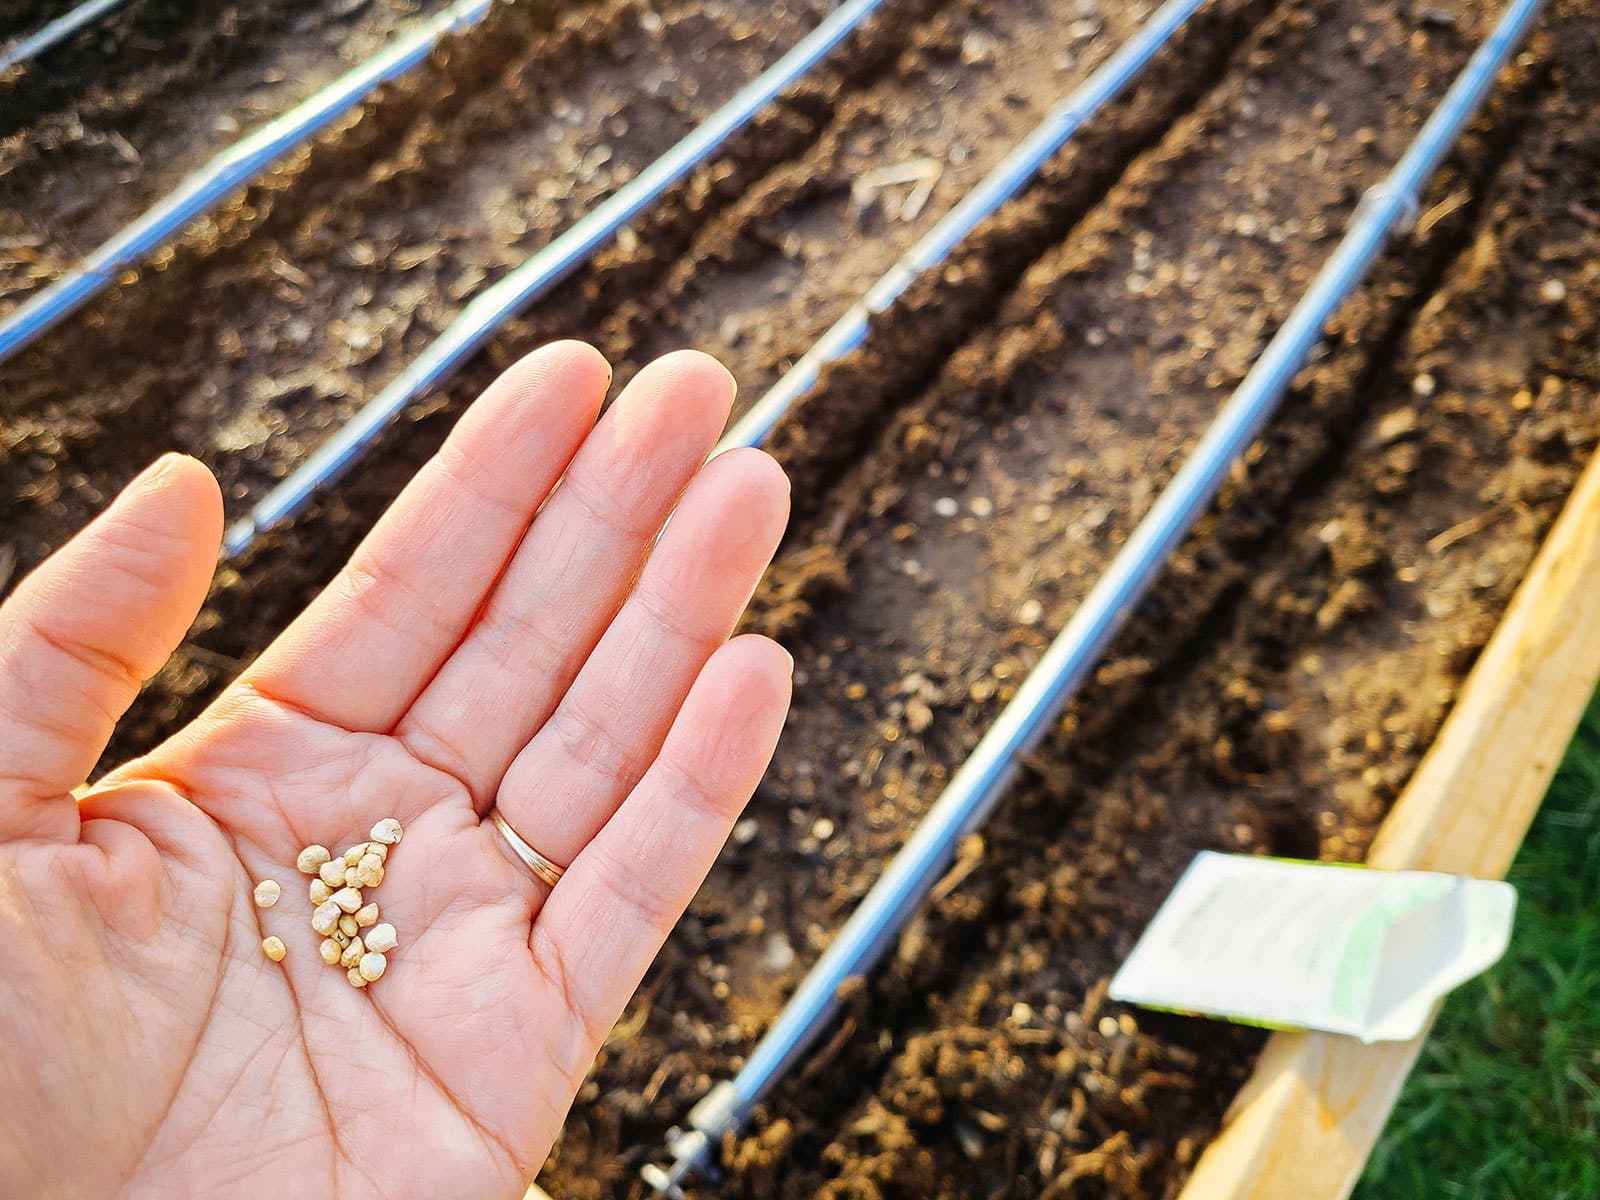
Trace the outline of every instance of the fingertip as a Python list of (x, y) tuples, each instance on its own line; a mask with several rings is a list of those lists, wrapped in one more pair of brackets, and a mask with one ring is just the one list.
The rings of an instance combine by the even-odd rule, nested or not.
[(612, 368), (603, 354), (590, 343), (569, 339), (546, 344), (528, 353), (506, 370), (485, 393), (484, 399), (499, 400), (517, 408), (554, 401), (562, 408), (581, 410), (591, 423), (602, 404), (613, 375)]
[(716, 456), (713, 462), (735, 464), (742, 475), (748, 478), (764, 492), (787, 497), (791, 491), (791, 482), (786, 472), (778, 461), (766, 451), (756, 447), (735, 447)]
[(547, 363), (551, 368), (583, 377), (587, 381), (598, 381), (602, 392), (609, 386), (614, 374), (613, 368), (602, 352), (592, 344), (578, 339), (563, 339), (548, 344), (526, 355), (510, 369), (516, 370), (529, 363)]
[(192, 456), (177, 452), (165, 452), (125, 487), (108, 514), (114, 519), (122, 513), (139, 527), (182, 543), (202, 543), (209, 554), (214, 555), (221, 542), (224, 517), (223, 500), (218, 482), (208, 467)]
[(684, 348), (662, 355), (651, 365), (685, 382), (692, 381), (719, 395), (726, 395), (730, 405), (737, 392), (737, 381), (725, 365), (712, 355), (692, 348)]
[[(748, 518), (751, 524), (766, 528), (776, 525), (772, 532), (775, 540), (787, 523), (790, 501), (790, 490), (788, 477), (776, 460), (762, 450), (739, 448), (717, 456), (701, 470), (703, 485), (711, 488), (717, 505), (726, 513)], [(692, 500), (692, 492), (685, 502)]]
[(744, 678), (745, 684), (757, 683), (768, 688), (787, 705), (791, 690), (794, 662), (792, 655), (780, 644), (767, 636), (758, 634), (742, 634), (730, 639), (721, 652), (730, 659), (730, 670)]
[(678, 412), (701, 410), (715, 414), (719, 424), (725, 424), (737, 392), (737, 384), (731, 372), (717, 359), (701, 351), (683, 349), (670, 352), (654, 360), (639, 372), (636, 383), (667, 402)]

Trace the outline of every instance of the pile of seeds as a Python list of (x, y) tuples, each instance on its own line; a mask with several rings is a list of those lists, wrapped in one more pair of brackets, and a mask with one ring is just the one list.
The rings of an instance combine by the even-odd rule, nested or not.
[[(308, 888), (313, 911), (310, 926), (322, 939), (318, 950), (325, 963), (344, 969), (350, 984), (360, 989), (382, 977), (387, 967), (387, 954), (398, 945), (394, 925), (379, 921), (379, 905), (364, 895), (383, 883), (390, 848), (400, 842), (404, 832), (399, 821), (392, 817), (380, 821), (370, 829), (369, 840), (350, 846), (338, 858), (322, 845), (309, 845), (300, 852), (295, 864), (302, 873), (314, 876)], [(276, 903), (282, 891), (276, 881), (264, 880), (255, 889), (256, 904), (266, 909)], [(287, 949), (279, 938), (269, 937), (263, 941), (263, 952), (274, 961), (282, 961)]]

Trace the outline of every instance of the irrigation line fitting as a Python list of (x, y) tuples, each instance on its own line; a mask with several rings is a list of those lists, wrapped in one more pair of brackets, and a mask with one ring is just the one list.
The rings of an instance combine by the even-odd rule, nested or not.
[(43, 290), (0, 318), (0, 363), (6, 360), (68, 317), (125, 271), (244, 185), (253, 181), (268, 165), (299, 146), (366, 99), (379, 86), (421, 64), (440, 41), (477, 23), (488, 13), (493, 0), (459, 0), (391, 42), (387, 47), (285, 112), (220, 152), (179, 183), (173, 190)]
[(838, 1011), (841, 986), (869, 973), (944, 874), (962, 837), (979, 828), (1020, 769), (1021, 760), (1042, 741), (1159, 576), (1169, 557), (1213, 501), (1234, 464), (1271, 417), (1314, 348), (1324, 339), (1326, 322), (1365, 277), (1397, 225), (1416, 210), (1423, 187), (1456, 142), (1542, 6), (1544, 0), (1511, 0), (1489, 38), (1478, 48), (1396, 166), (1354, 211), (1345, 235), (1246, 376), (1035, 667), (805, 977), (735, 1077), (716, 1085), (669, 1148), (673, 1163), (651, 1170), (647, 1179), (659, 1192), (674, 1195), (687, 1175), (710, 1164), (716, 1147), (805, 1055)]
[(708, 159), (725, 140), (747, 124), (768, 102), (805, 75), (885, 0), (845, 0), (776, 62), (748, 83), (657, 159), (512, 272), (480, 293), (404, 370), (226, 532), (223, 549), (229, 557), (244, 552), (261, 531), (300, 512), (321, 489), (334, 482), (363, 457), (378, 434), (410, 404), (449, 377), (485, 343), (503, 322), (565, 279), (629, 221)]

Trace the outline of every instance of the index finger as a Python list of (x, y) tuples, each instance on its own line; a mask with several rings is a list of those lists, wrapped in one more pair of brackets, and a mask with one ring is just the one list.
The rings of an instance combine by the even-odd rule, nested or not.
[(237, 682), (333, 725), (354, 731), (387, 732), (409, 708), (462, 637), (532, 519), (593, 426), (611, 378), (610, 366), (594, 347), (569, 340), (538, 349), (505, 372), (464, 415), (435, 456), (418, 473), (327, 587)]

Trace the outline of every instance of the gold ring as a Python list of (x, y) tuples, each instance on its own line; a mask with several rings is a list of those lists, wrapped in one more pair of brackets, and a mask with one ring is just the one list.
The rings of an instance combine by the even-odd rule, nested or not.
[(542, 881), (553, 888), (564, 875), (565, 870), (539, 852), (517, 833), (496, 808), (491, 808), (488, 817), (518, 858)]

